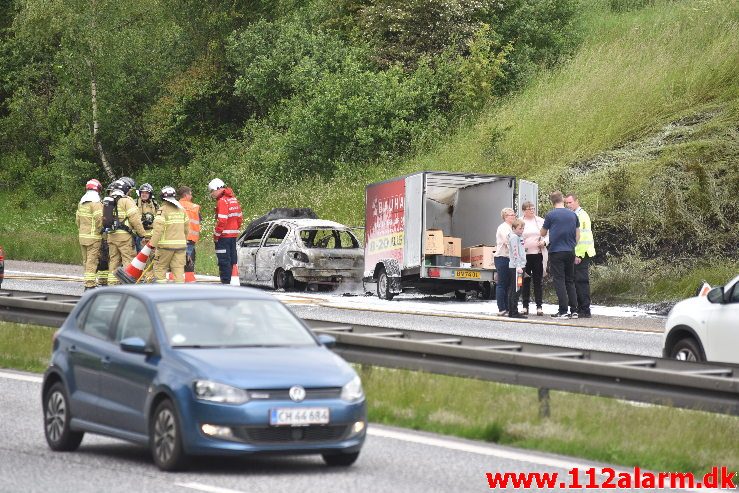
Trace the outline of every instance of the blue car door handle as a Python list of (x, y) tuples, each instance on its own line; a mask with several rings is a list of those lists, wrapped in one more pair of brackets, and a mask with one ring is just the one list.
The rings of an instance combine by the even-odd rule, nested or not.
[(111, 361), (110, 357), (106, 356), (101, 358), (101, 363), (103, 367), (107, 367), (110, 365)]
[(75, 345), (72, 345), (67, 347), (67, 352), (70, 353), (76, 353), (77, 351), (77, 349)]

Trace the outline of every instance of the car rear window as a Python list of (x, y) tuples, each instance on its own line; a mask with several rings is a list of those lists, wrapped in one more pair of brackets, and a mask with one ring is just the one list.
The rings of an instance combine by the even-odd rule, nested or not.
[(300, 238), (306, 248), (339, 249), (350, 249), (359, 247), (359, 243), (352, 233), (346, 230), (328, 229), (329, 228), (322, 229), (317, 228), (313, 229), (304, 229), (300, 230)]
[(161, 302), (157, 304), (158, 313), (171, 347), (250, 347), (312, 345), (317, 344), (312, 335), (282, 303), (276, 301), (235, 299), (209, 299), (197, 300)]

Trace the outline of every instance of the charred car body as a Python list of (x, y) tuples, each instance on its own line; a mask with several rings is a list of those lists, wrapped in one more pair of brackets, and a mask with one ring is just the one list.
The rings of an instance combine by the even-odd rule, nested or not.
[(254, 227), (250, 226), (237, 240), (239, 277), (241, 285), (257, 285), (271, 287), (275, 289), (291, 289), (313, 284), (334, 287), (345, 281), (361, 282), (363, 267), (363, 251), (358, 240), (348, 227), (335, 222), (317, 219), (279, 219), (260, 223)]

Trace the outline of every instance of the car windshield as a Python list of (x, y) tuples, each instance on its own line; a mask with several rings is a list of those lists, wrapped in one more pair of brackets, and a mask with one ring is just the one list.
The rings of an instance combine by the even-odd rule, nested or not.
[(339, 249), (350, 249), (359, 247), (358, 241), (353, 234), (346, 230), (323, 228), (321, 229), (315, 228), (300, 230), (300, 237), (303, 243), (306, 248)]
[(171, 301), (157, 303), (157, 309), (170, 345), (175, 348), (236, 347), (263, 347), (309, 345), (317, 345), (316, 341), (300, 322), (278, 301), (234, 299), (208, 299), (204, 300)]

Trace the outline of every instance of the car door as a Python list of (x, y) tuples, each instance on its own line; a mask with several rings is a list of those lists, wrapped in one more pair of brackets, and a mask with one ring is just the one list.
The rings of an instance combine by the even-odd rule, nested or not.
[(262, 238), (268, 227), (272, 223), (265, 223), (256, 227), (243, 238), (238, 246), (237, 256), (240, 279), (245, 283), (253, 283), (257, 280), (256, 273), (256, 255), (261, 244)]
[(279, 247), (283, 242), (288, 232), (288, 228), (284, 225), (275, 223), (269, 231), (264, 240), (262, 245), (257, 252), (256, 259), (256, 273), (258, 281), (270, 282), (272, 277), (277, 267), (277, 263)]
[[(151, 317), (144, 302), (133, 296), (126, 296), (115, 326), (114, 339), (115, 344), (108, 346), (102, 359), (102, 367), (100, 373), (100, 397), (101, 423), (130, 433), (146, 434), (146, 424), (145, 405), (149, 388), (156, 377), (160, 358)], [(120, 347), (120, 341), (132, 337), (138, 337), (144, 340), (153, 351), (147, 354), (125, 352)]]
[(100, 418), (99, 408), (100, 376), (103, 354), (113, 345), (112, 338), (112, 327), (119, 308), (122, 295), (118, 293), (101, 293), (94, 297), (83, 311), (84, 316), (78, 319), (78, 330), (68, 331), (65, 335), (64, 346), (67, 353), (71, 378), (67, 380), (72, 414), (76, 418), (88, 421), (99, 422)]
[(727, 285), (726, 296), (727, 302), (713, 305), (708, 317), (706, 331), (710, 348), (714, 356), (708, 356), (710, 360), (739, 364), (739, 281), (735, 281), (732, 285)]

